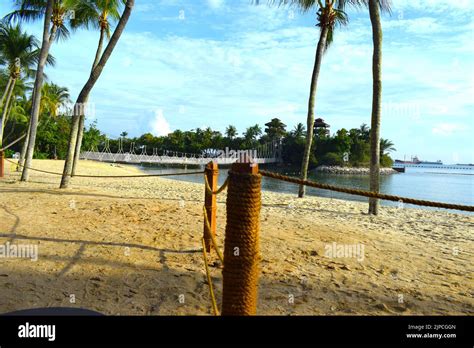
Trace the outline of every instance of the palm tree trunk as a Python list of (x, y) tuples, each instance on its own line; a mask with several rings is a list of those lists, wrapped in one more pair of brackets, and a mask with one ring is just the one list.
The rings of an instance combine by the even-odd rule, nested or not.
[(3, 109), (2, 114), (0, 118), (0, 149), (3, 145), (3, 137), (4, 129), (12, 97), (14, 88), (16, 83), (16, 78), (11, 78), (10, 88), (7, 92), (6, 98)]
[(50, 48), (56, 32), (56, 28), (53, 24), (50, 34), (50, 26), (54, 0), (48, 0), (45, 13), (42, 44), (38, 64), (34, 86), (33, 93), (32, 107), (30, 121), (30, 129), (28, 143), (25, 156), (25, 164), (22, 175), (21, 181), (27, 181), (29, 177), (29, 168), (33, 159), (39, 115), (41, 98), (41, 89), (43, 84), (44, 74), (44, 67), (45, 67)]
[(7, 95), (11, 85), (12, 80), (11, 76), (8, 81), (7, 85), (3, 94), (0, 104), (0, 108), (3, 107), (5, 99)]
[[(82, 143), (83, 135), (84, 131), (85, 115), (81, 115), (79, 121), (78, 130), (75, 149), (74, 157), (71, 174), (73, 177), (76, 173), (76, 167), (79, 160)], [(99, 42), (91, 72), (91, 75), (95, 68), (99, 63), (102, 52), (104, 39), (105, 39), (105, 29), (101, 29)], [(86, 103), (88, 102), (89, 94), (86, 98)]]
[(93, 70), (88, 80), (78, 97), (74, 109), (74, 114), (72, 119), (72, 123), (69, 144), (61, 182), (60, 188), (67, 188), (69, 184), (72, 168), (78, 135), (78, 131), (80, 122), (80, 116), (84, 116), (82, 111), (84, 103), (86, 102), (91, 91), (101, 74), (116, 45), (119, 40), (131, 14), (135, 1), (136, 0), (127, 0), (124, 11), (110, 40), (99, 62)]
[(17, 172), (21, 171), (21, 170), (23, 167), (25, 162), (26, 150), (29, 142), (29, 138), (31, 126), (31, 122), (28, 122), (28, 127), (27, 131), (26, 136), (21, 149), (19, 161), (18, 160)]
[[(320, 37), (316, 51), (315, 62), (312, 77), (308, 105), (307, 126), (306, 141), (301, 170), (301, 179), (306, 181), (311, 151), (315, 117), (315, 111), (314, 113), (316, 98), (318, 81), (323, 55), (325, 50), (328, 31), (328, 26), (323, 26), (321, 30)], [(305, 186), (300, 184), (298, 198), (303, 198), (305, 194)]]
[[(383, 36), (380, 15), (379, 4), (377, 0), (369, 0), (369, 7), (370, 17), (372, 25), (374, 50), (373, 55), (373, 95), (370, 146), (371, 157), (370, 166), (370, 191), (375, 192), (379, 192), (380, 178), (380, 135), (381, 113), (382, 89), (382, 44)], [(377, 215), (379, 207), (379, 199), (369, 199), (369, 214)]]
[(92, 67), (91, 72), (92, 73), (99, 62), (101, 57), (103, 48), (103, 44), (105, 37), (106, 34), (105, 29), (102, 28), (100, 32), (100, 36), (98, 46), (95, 57)]

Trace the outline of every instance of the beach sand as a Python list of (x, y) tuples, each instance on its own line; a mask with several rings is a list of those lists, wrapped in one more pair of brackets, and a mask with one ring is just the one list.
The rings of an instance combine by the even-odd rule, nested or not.
[[(32, 171), (29, 183), (19, 182), (19, 173), (14, 172), (11, 164), (6, 162), (7, 177), (0, 179), (0, 244), (38, 244), (39, 260), (0, 258), (0, 313), (36, 307), (61, 306), (86, 308), (110, 315), (208, 315), (212, 313), (202, 254), (203, 215), (204, 185), (159, 178), (131, 179), (97, 179), (73, 178), (71, 188), (67, 190), (58, 190), (60, 177)], [(474, 216), (413, 208), (382, 207), (380, 217), (366, 216), (367, 204), (326, 198), (310, 197), (299, 199), (294, 195), (263, 192), (261, 219), (261, 269), (258, 306), (258, 315), (437, 315), (474, 314), (473, 286), (474, 242)], [(139, 173), (139, 168), (86, 161), (81, 161), (78, 174), (99, 175), (130, 175)], [(329, 257), (326, 250), (333, 245), (362, 245), (365, 252), (355, 257)], [(225, 205), (226, 193), (218, 196), (218, 244), (223, 248), (226, 213)], [(211, 273), (219, 306), (222, 293), (222, 270), (213, 264), (218, 258), (211, 253)], [(63, 161), (34, 160), (33, 168), (62, 172)]]

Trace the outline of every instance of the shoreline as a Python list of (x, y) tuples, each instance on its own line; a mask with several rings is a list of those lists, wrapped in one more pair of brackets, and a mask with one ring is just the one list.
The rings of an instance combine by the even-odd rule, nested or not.
[[(101, 179), (73, 178), (69, 190), (58, 190), (60, 177), (32, 172), (30, 183), (18, 182), (19, 174), (10, 172), (11, 166), (6, 165), (6, 178), (0, 180), (0, 243), (30, 243), (38, 246), (38, 261), (22, 260), (1, 260), (0, 285), (0, 313), (34, 307), (49, 306), (78, 306), (111, 315), (209, 315), (211, 311), (204, 267), (200, 251), (203, 228), (202, 210), (205, 185), (164, 178), (122, 179)], [(474, 301), (470, 294), (473, 277), (467, 270), (474, 261), (474, 217), (443, 211), (433, 211), (413, 208), (405, 209), (383, 206), (379, 216), (368, 216), (366, 203), (311, 196), (300, 199), (291, 194), (263, 191), (260, 234), (261, 255), (258, 315), (411, 315), (474, 314)], [(78, 174), (103, 175), (131, 175), (142, 172), (132, 166), (113, 166), (101, 162), (80, 161)], [(226, 221), (226, 192), (217, 197), (217, 244), (223, 246)], [(326, 254), (327, 246), (363, 246), (364, 257), (331, 257)], [(33, 168), (61, 172), (63, 161), (33, 160)], [(222, 271), (212, 266), (211, 273), (219, 304), (222, 291)], [(187, 301), (180, 305), (176, 299), (183, 293)], [(288, 294), (294, 294), (294, 304), (288, 304)], [(69, 302), (70, 294), (76, 295), (76, 305)], [(211, 263), (218, 257), (212, 252)], [(403, 303), (398, 302), (400, 293), (404, 299)]]
[[(353, 167), (331, 166), (319, 166), (310, 172), (318, 173), (322, 173), (342, 175), (370, 175), (370, 168), (364, 167), (359, 168), (357, 167)], [(380, 168), (380, 175), (401, 174), (395, 170), (391, 168)]]

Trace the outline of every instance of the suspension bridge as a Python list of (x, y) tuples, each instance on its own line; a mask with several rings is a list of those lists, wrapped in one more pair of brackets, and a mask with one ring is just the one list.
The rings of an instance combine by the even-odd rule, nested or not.
[(92, 148), (88, 151), (82, 152), (79, 159), (106, 162), (139, 164), (143, 163), (158, 164), (206, 165), (211, 160), (220, 165), (232, 164), (246, 159), (251, 159), (253, 163), (261, 164), (278, 163), (282, 162), (282, 141), (273, 141), (268, 143), (262, 144), (251, 150), (231, 150), (227, 148), (224, 150), (208, 149), (199, 154), (193, 153), (189, 153), (167, 150), (161, 150), (153, 148), (151, 154), (146, 145), (137, 147), (135, 143), (131, 143), (129, 151), (125, 152), (123, 146), (123, 141), (119, 137), (117, 153), (113, 153), (110, 148), (110, 141), (106, 140), (103, 148), (100, 152), (97, 148)]

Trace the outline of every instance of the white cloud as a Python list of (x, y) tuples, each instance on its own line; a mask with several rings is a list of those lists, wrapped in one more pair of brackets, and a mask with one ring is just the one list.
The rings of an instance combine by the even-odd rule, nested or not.
[(449, 0), (394, 0), (393, 3), (392, 9), (396, 11), (402, 9), (407, 9), (419, 11), (433, 12), (437, 13), (458, 10), (464, 11), (473, 9), (473, 5), (472, 0), (455, 0), (457, 1)]
[(383, 22), (383, 29), (393, 29), (404, 30), (409, 33), (418, 35), (422, 34), (426, 34), (445, 33), (453, 30), (452, 28), (447, 26), (442, 25), (437, 18), (429, 17), (418, 17), (420, 18), (409, 19), (405, 19), (401, 18), (397, 20), (390, 19)]
[(170, 125), (164, 116), (162, 108), (157, 110), (155, 110), (155, 115), (151, 122), (150, 121), (150, 125), (152, 132), (152, 134), (156, 136), (163, 136), (167, 135), (172, 132), (171, 129)]
[(224, 3), (224, 0), (207, 0), (208, 5), (213, 9), (217, 9), (221, 7)]
[(446, 136), (450, 136), (454, 134), (456, 132), (463, 130), (464, 128), (462, 125), (449, 123), (439, 123), (432, 128), (432, 133), (436, 135)]

